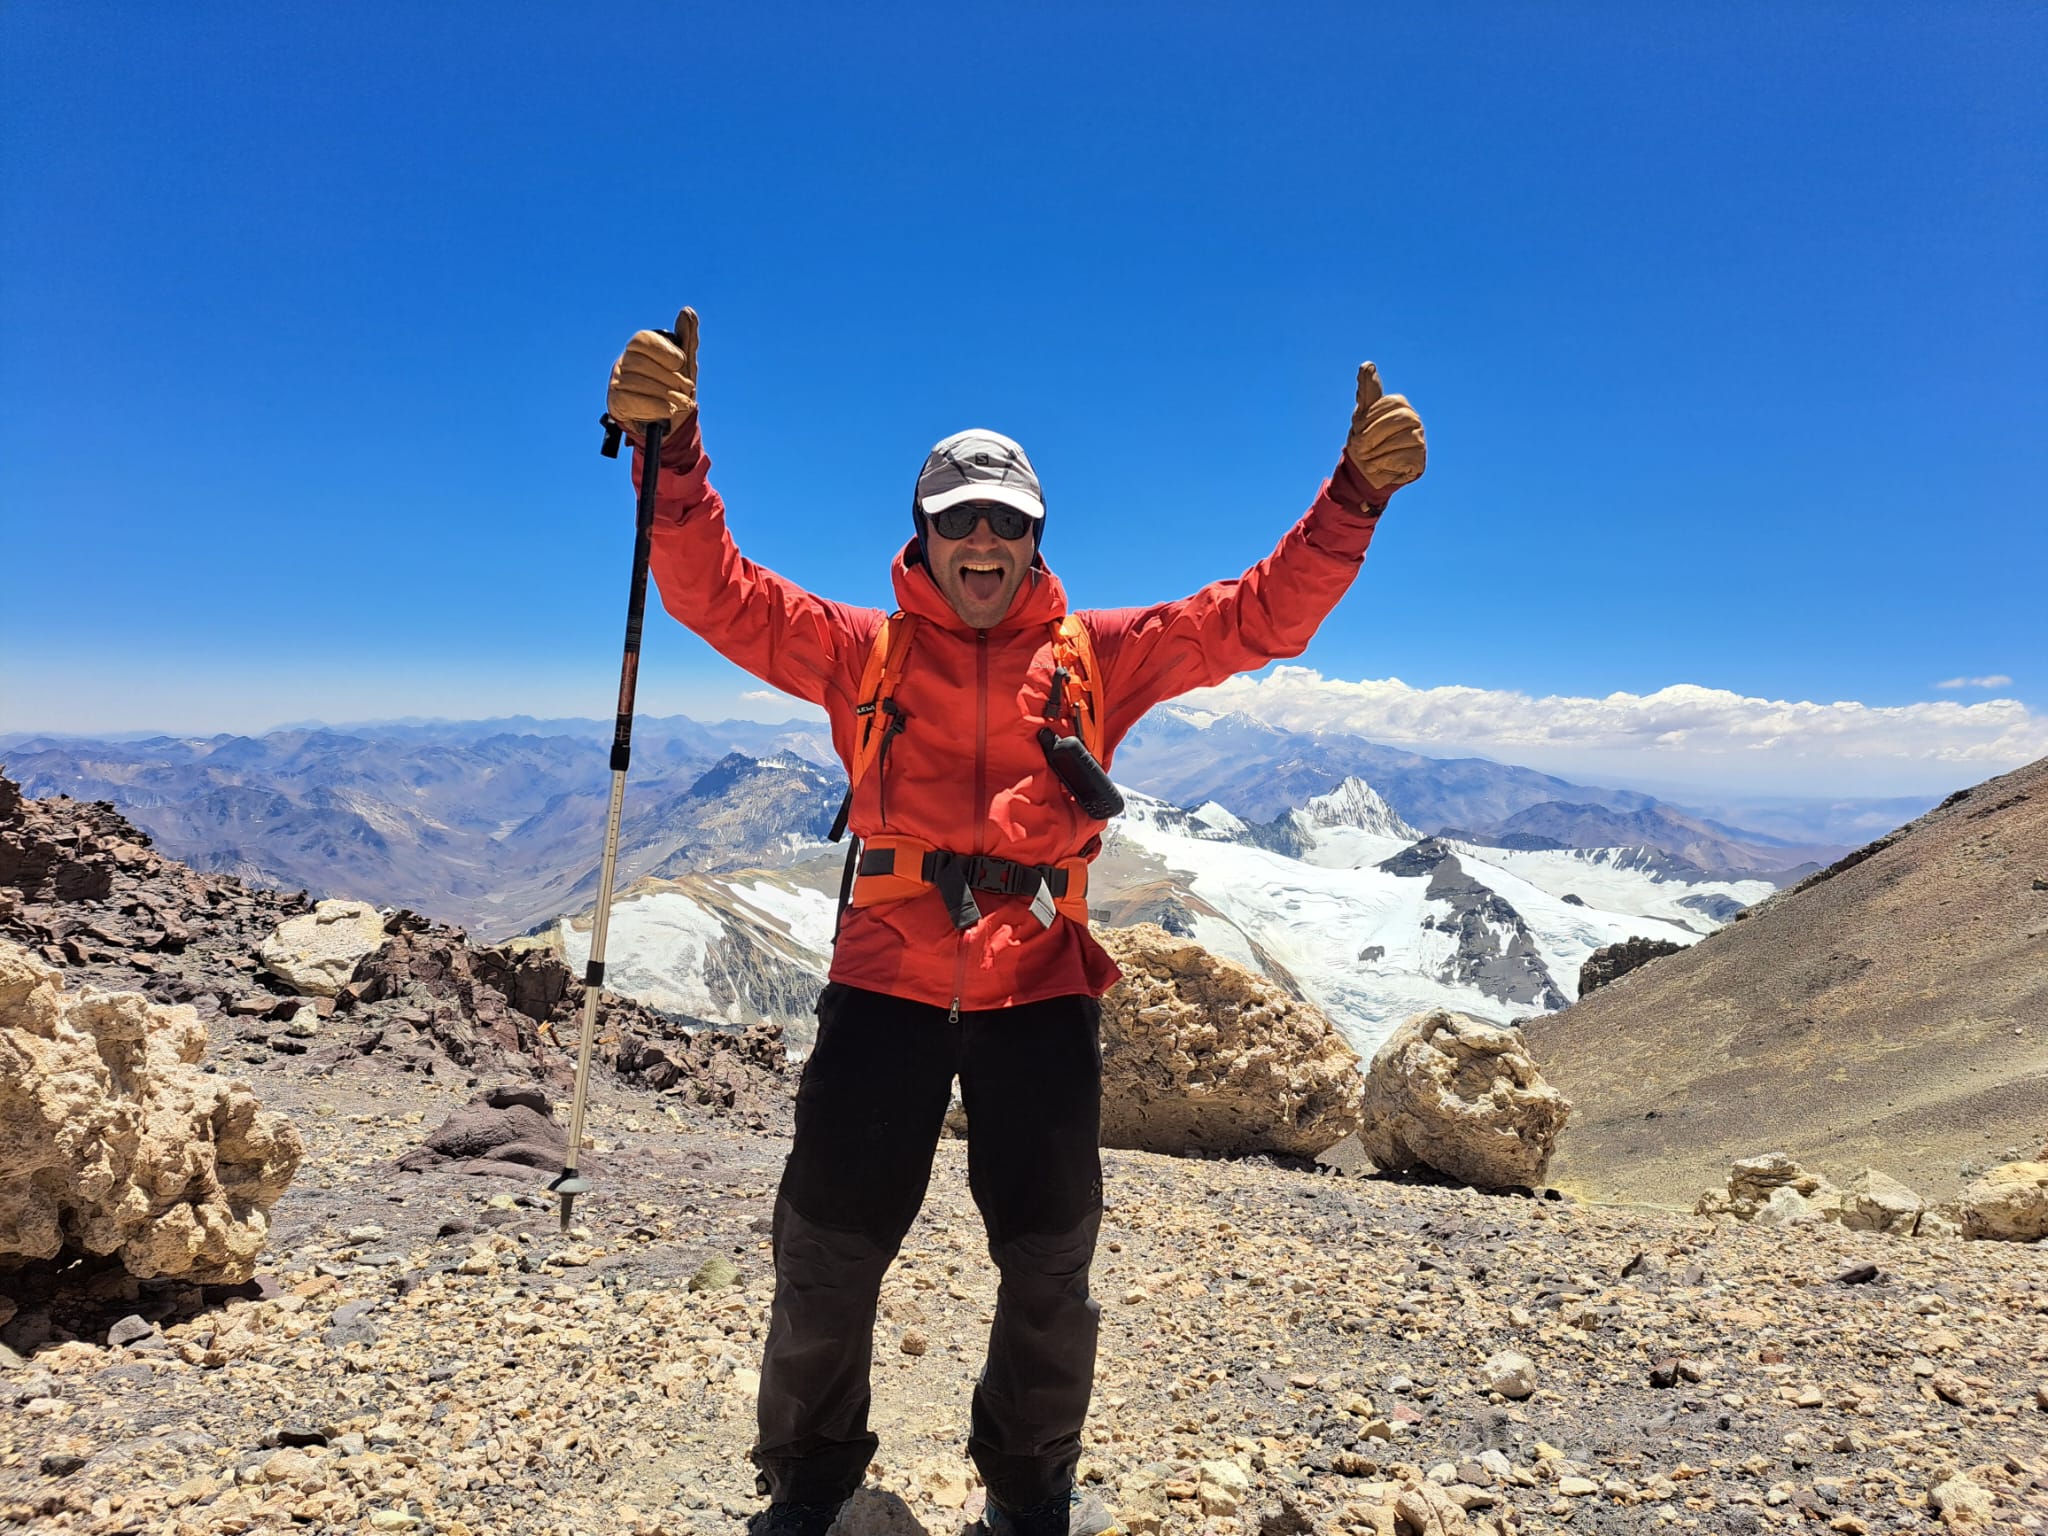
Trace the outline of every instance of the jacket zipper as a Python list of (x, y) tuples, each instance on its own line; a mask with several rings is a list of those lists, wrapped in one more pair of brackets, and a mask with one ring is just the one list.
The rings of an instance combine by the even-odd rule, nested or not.
[[(975, 817), (974, 854), (985, 854), (986, 788), (986, 753), (988, 706), (988, 630), (977, 630), (977, 713), (973, 812)], [(967, 934), (963, 932), (957, 936), (955, 991), (948, 1017), (950, 1023), (958, 1024), (967, 957)]]

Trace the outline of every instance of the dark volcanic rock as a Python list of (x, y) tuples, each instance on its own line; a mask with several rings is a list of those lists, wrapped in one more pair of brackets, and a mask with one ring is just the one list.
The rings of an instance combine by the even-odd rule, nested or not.
[(1436, 919), (1437, 927), (1457, 933), (1458, 950), (1438, 972), (1442, 980), (1474, 986), (1485, 995), (1516, 1004), (1552, 1009), (1563, 1008), (1567, 1001), (1553, 980), (1525, 920), (1512, 904), (1471, 877), (1454, 857), (1437, 864), (1431, 876), (1427, 896), (1450, 905), (1450, 917)]
[(1399, 877), (1412, 878), (1428, 875), (1447, 859), (1454, 860), (1454, 855), (1445, 842), (1437, 838), (1428, 838), (1379, 863), (1376, 867), (1382, 871)]
[[(415, 1172), (452, 1165), (452, 1171), (494, 1173), (525, 1169), (553, 1170), (562, 1167), (567, 1145), (567, 1130), (554, 1120), (549, 1102), (533, 1090), (509, 1087), (488, 1090), (442, 1123), (421, 1146), (399, 1160), (399, 1168)], [(587, 1154), (578, 1163), (587, 1172), (599, 1172), (596, 1161)]]
[(1593, 991), (1648, 962), (1680, 951), (1684, 946), (1671, 941), (1635, 936), (1617, 944), (1603, 947), (1595, 951), (1582, 965), (1579, 980), (1579, 994), (1582, 999)]
[(1746, 910), (1743, 904), (1720, 892), (1696, 894), (1680, 898), (1677, 905), (1699, 912), (1717, 925), (1733, 921)]
[(15, 783), (0, 775), (0, 932), (67, 972), (67, 984), (84, 982), (112, 991), (139, 991), (159, 1002), (191, 1002), (207, 1017), (259, 989), (252, 978), (254, 948), (283, 920), (308, 909), (303, 895), (248, 889), (230, 876), (202, 876), (154, 851), (148, 836), (129, 824), (108, 802), (24, 798)]
[[(0, 932), (67, 972), (67, 981), (196, 1005), (203, 1017), (221, 1020), (213, 1044), (253, 1063), (277, 1053), (303, 1056), (313, 1071), (330, 1072), (370, 1055), (426, 1076), (450, 1065), (472, 1074), (507, 1072), (566, 1087), (571, 1081), (585, 989), (561, 960), (545, 948), (472, 946), (462, 932), (400, 909), (386, 918), (386, 946), (360, 963), (329, 1018), (321, 1005), (275, 996), (258, 974), (257, 950), (282, 921), (311, 909), (306, 895), (246, 887), (232, 875), (200, 874), (162, 855), (107, 802), (24, 798), (17, 784), (0, 775)], [(670, 1016), (607, 992), (600, 1002), (597, 1061), (624, 1079), (730, 1111), (760, 1129), (787, 1116), (791, 1091), (780, 1028), (761, 1024), (742, 1033)]]
[[(403, 911), (387, 921), (391, 942), (359, 963), (344, 996), (359, 1008), (397, 1007), (396, 1020), (465, 1068), (527, 1071), (565, 1088), (573, 1081), (573, 1053), (580, 1036), (585, 987), (554, 953), (539, 947), (472, 947), (461, 932)], [(787, 1054), (779, 1024), (755, 1024), (743, 1032), (675, 1017), (607, 991), (600, 1000), (597, 1058), (625, 1081), (674, 1092), (760, 1121), (788, 1102)]]

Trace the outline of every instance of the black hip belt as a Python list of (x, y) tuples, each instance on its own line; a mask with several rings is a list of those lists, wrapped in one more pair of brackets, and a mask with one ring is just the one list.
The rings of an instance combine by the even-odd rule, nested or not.
[(993, 855), (955, 853), (909, 837), (878, 835), (862, 846), (850, 903), (858, 907), (911, 897), (933, 887), (939, 891), (957, 930), (972, 928), (984, 916), (972, 893), (976, 891), (1031, 898), (1033, 913), (1045, 927), (1062, 914), (1086, 923), (1087, 861), (1077, 856), (1053, 865), (1030, 865)]

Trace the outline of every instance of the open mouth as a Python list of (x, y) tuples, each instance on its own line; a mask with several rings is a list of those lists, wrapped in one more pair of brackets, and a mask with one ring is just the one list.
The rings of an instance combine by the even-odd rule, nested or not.
[(966, 595), (977, 601), (990, 601), (999, 595), (1005, 577), (1001, 566), (990, 564), (962, 563), (959, 568), (962, 588)]

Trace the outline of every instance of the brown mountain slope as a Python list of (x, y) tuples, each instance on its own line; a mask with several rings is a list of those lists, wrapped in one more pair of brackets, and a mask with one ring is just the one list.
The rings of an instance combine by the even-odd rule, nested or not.
[(1737, 1158), (1780, 1149), (1836, 1179), (1875, 1165), (1931, 1199), (1957, 1191), (1964, 1162), (1990, 1163), (2011, 1145), (2031, 1152), (2048, 1132), (2048, 758), (1965, 792), (1691, 948), (1650, 963), (1564, 1011), (1523, 1025), (1549, 1079), (1573, 1100), (1574, 1113), (1550, 1170), (1555, 1182), (1586, 1197), (1687, 1205)]

